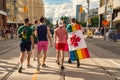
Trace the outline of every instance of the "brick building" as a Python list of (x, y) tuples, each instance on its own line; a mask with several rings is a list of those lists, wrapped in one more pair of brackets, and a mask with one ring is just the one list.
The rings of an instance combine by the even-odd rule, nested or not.
[(0, 28), (3, 27), (5, 27), (7, 22), (7, 18), (6, 7), (6, 0), (0, 0)]

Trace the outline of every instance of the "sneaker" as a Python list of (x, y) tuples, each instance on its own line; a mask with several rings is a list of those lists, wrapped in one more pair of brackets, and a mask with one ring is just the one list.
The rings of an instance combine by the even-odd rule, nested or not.
[(21, 73), (22, 73), (22, 67), (19, 67), (18, 72)]
[(37, 69), (38, 72), (40, 69), (40, 63), (38, 63), (37, 66), (36, 70)]
[(46, 65), (47, 64), (42, 64), (42, 67), (45, 67)]
[(27, 65), (27, 68), (33, 68), (33, 66), (31, 65)]
[(77, 67), (79, 68), (80, 67), (80, 63), (77, 63)]
[(61, 70), (64, 70), (66, 68), (63, 66), (61, 66)]
[(72, 63), (71, 59), (68, 59), (68, 63), (71, 64)]
[(60, 64), (60, 62), (56, 60), (56, 62), (59, 66)]

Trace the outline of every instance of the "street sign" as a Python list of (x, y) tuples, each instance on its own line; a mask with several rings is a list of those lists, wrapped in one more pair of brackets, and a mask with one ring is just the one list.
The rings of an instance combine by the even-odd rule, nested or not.
[(83, 7), (81, 5), (80, 7), (80, 13), (84, 12), (83, 11)]
[(110, 7), (108, 7), (108, 11), (107, 9), (108, 14), (112, 14), (113, 13), (113, 9)]
[(108, 20), (103, 20), (102, 23), (104, 26), (108, 26), (109, 22)]

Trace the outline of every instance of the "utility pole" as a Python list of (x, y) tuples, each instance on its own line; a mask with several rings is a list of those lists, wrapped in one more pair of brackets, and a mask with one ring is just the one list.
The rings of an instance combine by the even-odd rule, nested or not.
[(13, 2), (14, 8), (14, 14), (13, 21), (16, 21), (16, 16), (17, 12), (16, 5), (16, 0), (12, 0), (11, 2)]
[[(108, 0), (105, 0), (105, 20), (107, 17), (106, 18), (107, 13), (107, 6)], [(104, 40), (106, 40), (106, 26), (104, 26)]]
[(87, 0), (88, 7), (87, 10), (88, 11), (87, 14), (87, 27), (89, 27), (89, 8), (90, 0)]

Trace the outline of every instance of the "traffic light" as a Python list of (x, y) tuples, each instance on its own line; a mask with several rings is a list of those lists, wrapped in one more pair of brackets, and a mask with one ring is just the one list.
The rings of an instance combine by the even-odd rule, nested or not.
[(17, 21), (16, 20), (15, 16), (13, 19), (13, 22)]
[(25, 13), (29, 11), (28, 10), (27, 6), (24, 6), (24, 11)]
[(80, 7), (80, 13), (84, 12), (83, 11), (83, 7), (81, 5)]

